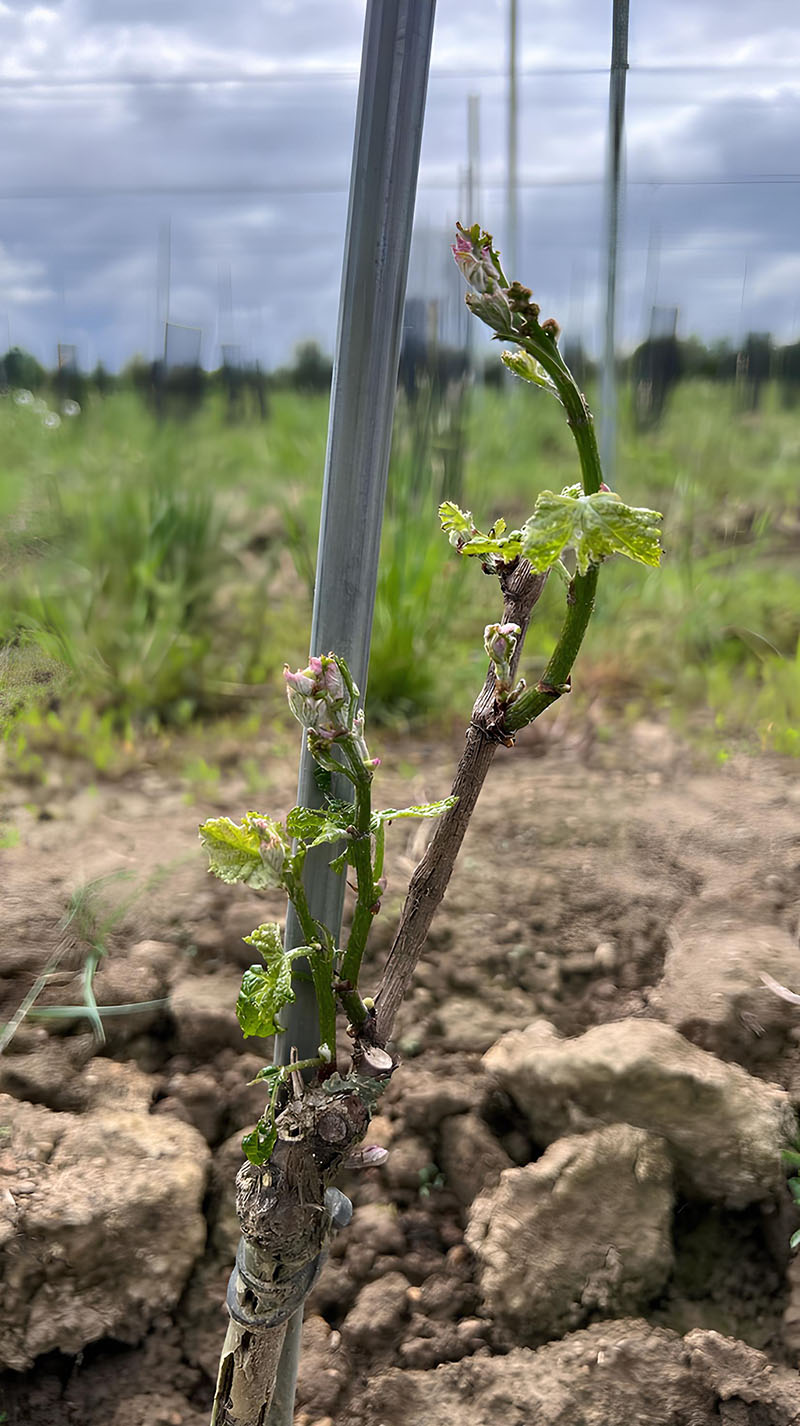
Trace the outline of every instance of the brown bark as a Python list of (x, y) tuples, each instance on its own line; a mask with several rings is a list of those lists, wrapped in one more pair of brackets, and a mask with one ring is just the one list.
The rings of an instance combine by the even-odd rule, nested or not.
[[(503, 733), (502, 710), (496, 703), (494, 671), (491, 665), (484, 686), (474, 705), (463, 753), (450, 791), (459, 799), (438, 821), (431, 841), (412, 877), (401, 914), (399, 925), (375, 1000), (375, 1016), (368, 1030), (378, 1045), (385, 1045), (390, 1039), (397, 1011), (406, 993), (435, 912), (446, 891), (463, 838), (498, 744), (513, 741)], [(507, 567), (499, 576), (504, 598), (502, 622), (521, 626), (512, 666), (515, 676), (532, 611), (545, 585), (547, 574), (534, 574), (528, 562), (520, 559)]]
[(386, 1073), (379, 1079), (359, 1074), (304, 1087), (301, 1098), (292, 1100), (277, 1120), (279, 1138), (269, 1163), (259, 1167), (246, 1162), (237, 1176), (237, 1212), (243, 1234), (228, 1294), (230, 1321), (221, 1358), (211, 1426), (265, 1426), (274, 1388), (287, 1322), (311, 1288), (333, 1226), (324, 1195), (349, 1155), (366, 1133), (374, 1101), (389, 1078)]

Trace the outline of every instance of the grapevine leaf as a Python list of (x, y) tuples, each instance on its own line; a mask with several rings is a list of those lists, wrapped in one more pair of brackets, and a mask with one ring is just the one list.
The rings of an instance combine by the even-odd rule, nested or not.
[(505, 562), (509, 562), (520, 554), (522, 546), (520, 531), (516, 530), (506, 535), (506, 521), (499, 517), (488, 534), (480, 531), (473, 524), (471, 512), (464, 512), (452, 502), (444, 502), (439, 509), (439, 517), (443, 530), (448, 534), (451, 544), (461, 553), (468, 556), (483, 556), (496, 555)]
[(531, 354), (521, 348), (513, 351), (502, 351), (501, 358), (503, 364), (516, 375), (526, 381), (533, 383), (550, 392), (558, 398), (558, 392), (556, 386), (543, 367)]
[(534, 513), (524, 525), (522, 531), (522, 551), (535, 571), (543, 572), (556, 562), (565, 548), (573, 543), (579, 515), (577, 501), (570, 497), (558, 496), (546, 490), (537, 499)]
[(272, 1064), (261, 1067), (253, 1079), (248, 1082), (250, 1085), (262, 1082), (265, 1082), (272, 1086), (283, 1077), (284, 1071), (284, 1066)]
[(793, 1250), (800, 1246), (800, 1229), (797, 1229), (792, 1235), (789, 1242), (790, 1249)]
[(496, 287), (493, 291), (467, 293), (466, 301), (470, 311), (502, 338), (511, 339), (513, 334), (514, 318), (507, 297), (502, 289)]
[(796, 1202), (800, 1204), (800, 1178), (795, 1177), (788, 1180), (788, 1185), (791, 1193)]
[(273, 1121), (267, 1126), (260, 1120), (254, 1130), (242, 1138), (242, 1148), (247, 1158), (252, 1164), (259, 1166), (268, 1162), (277, 1141), (277, 1129)]
[(326, 797), (330, 795), (332, 784), (332, 776), (329, 770), (322, 768), (319, 764), (315, 764), (313, 770), (313, 775), (315, 784), (322, 795)]
[(454, 502), (446, 501), (439, 506), (439, 516), (443, 531), (448, 534), (451, 544), (458, 547), (475, 533), (471, 512), (463, 512)]
[(785, 1165), (800, 1168), (800, 1150), (796, 1148), (791, 1148), (782, 1151), (781, 1157), (782, 1161)]
[(490, 533), (486, 535), (478, 533), (460, 548), (461, 553), (468, 556), (476, 556), (497, 555), (505, 562), (509, 562), (521, 554), (522, 546), (521, 532), (513, 531), (507, 536), (498, 539)]
[(291, 962), (300, 956), (314, 954), (310, 947), (299, 947), (285, 952), (281, 939), (280, 926), (270, 923), (259, 927), (244, 940), (262, 953), (264, 966), (253, 965), (245, 971), (235, 1011), (244, 1036), (267, 1037), (281, 1030), (276, 1017), (285, 1005), (296, 1000), (292, 983)]
[(404, 818), (435, 818), (451, 808), (459, 799), (455, 796), (451, 796), (441, 801), (398, 809), (389, 808), (373, 814), (371, 820), (371, 829), (374, 833), (381, 824)]
[(209, 857), (209, 869), (224, 882), (230, 884), (241, 882), (257, 890), (276, 889), (282, 885), (281, 827), (267, 818), (260, 818), (254, 813), (247, 813), (240, 825), (225, 817), (209, 819), (200, 826), (200, 837)]
[(340, 840), (352, 822), (355, 810), (351, 804), (330, 804), (324, 809), (294, 808), (287, 817), (287, 831), (293, 836), (304, 842), (308, 849), (323, 844)]
[(567, 547), (575, 548), (578, 572), (584, 576), (591, 564), (597, 564), (612, 554), (619, 553), (645, 565), (658, 566), (661, 554), (659, 531), (660, 514), (652, 510), (627, 506), (613, 492), (603, 491), (587, 496), (573, 493), (577, 487), (570, 487), (559, 495), (547, 490), (538, 497), (534, 512), (522, 529), (522, 553), (539, 573), (548, 569)]
[(349, 844), (344, 851), (330, 861), (329, 866), (332, 871), (337, 874), (342, 874), (347, 866), (352, 864), (352, 844)]

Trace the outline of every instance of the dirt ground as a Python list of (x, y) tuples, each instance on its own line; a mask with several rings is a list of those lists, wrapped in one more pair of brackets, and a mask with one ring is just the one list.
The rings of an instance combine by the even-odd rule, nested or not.
[[(479, 1123), (486, 1171), (529, 1163), (541, 1153), (509, 1097), (491, 1086), (480, 1057), (505, 1032), (542, 1016), (570, 1037), (605, 1022), (661, 1014), (654, 1000), (674, 926), (701, 899), (715, 898), (745, 920), (772, 923), (796, 943), (800, 910), (800, 786), (795, 763), (733, 756), (720, 767), (654, 722), (638, 722), (607, 741), (592, 725), (564, 722), (498, 753), (396, 1035), (402, 1059), (370, 1137), (389, 1146), (389, 1161), (342, 1184), (357, 1206), (353, 1225), (338, 1237), (309, 1305), (297, 1422), (344, 1423), (366, 1377), (386, 1368), (423, 1371), (468, 1357), (497, 1358), (514, 1345), (483, 1308), (474, 1258), (463, 1239), (471, 1192), (470, 1164), (446, 1127), (459, 1114)], [(92, 1087), (113, 1059), (149, 1101), (149, 1114), (192, 1125), (213, 1153), (202, 1207), (209, 1233), (175, 1304), (157, 1309), (145, 1329), (92, 1340), (80, 1351), (49, 1350), (32, 1368), (2, 1374), (0, 1400), (10, 1426), (198, 1426), (208, 1421), (216, 1359), (224, 1332), (224, 1291), (236, 1238), (230, 1203), (240, 1135), (259, 1113), (260, 1091), (247, 1084), (270, 1050), (240, 1038), (232, 1011), (241, 970), (253, 957), (240, 938), (261, 921), (282, 917), (280, 899), (222, 886), (207, 875), (197, 839), (197, 823), (209, 814), (238, 816), (255, 802), (241, 766), (262, 766), (269, 782), (258, 809), (282, 815), (294, 801), (293, 756), (272, 762), (266, 745), (213, 750), (224, 771), (213, 800), (187, 800), (186, 784), (161, 763), (144, 766), (119, 781), (88, 786), (69, 762), (52, 766), (47, 784), (4, 786), (0, 822), (19, 828), (20, 842), (1, 853), (4, 908), (0, 944), (0, 1019), (7, 1021), (56, 951), (59, 969), (38, 1004), (75, 1004), (87, 947), (64, 917), (75, 890), (95, 881), (95, 925), (117, 904), (95, 988), (99, 1003), (164, 1002), (106, 1022), (108, 1042), (99, 1048), (85, 1020), (25, 1022), (0, 1062), (0, 1091), (67, 1116), (88, 1114), (95, 1103)], [(686, 1200), (674, 1216), (675, 1271), (643, 1314), (649, 1323), (681, 1333), (710, 1328), (764, 1351), (772, 1362), (795, 1367), (800, 1344), (786, 1326), (790, 1292), (785, 1243), (796, 1224), (791, 1207), (733, 1209)], [(376, 803), (390, 806), (446, 795), (459, 746), (389, 744), (376, 785)], [(773, 1036), (745, 1022), (743, 1043), (722, 1040), (711, 1048), (800, 1099), (800, 1010), (796, 1026)], [(365, 992), (391, 937), (403, 887), (431, 828), (406, 822), (388, 833), (389, 887), (377, 927)]]

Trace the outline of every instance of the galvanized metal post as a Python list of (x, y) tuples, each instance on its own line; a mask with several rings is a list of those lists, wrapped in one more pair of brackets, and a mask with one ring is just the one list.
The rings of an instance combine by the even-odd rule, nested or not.
[[(435, 6), (435, 0), (369, 0), (366, 17), (329, 426), (310, 646), (312, 655), (334, 651), (346, 659), (363, 696), (366, 688), (380, 539), (390, 448), (404, 301)], [(334, 929), (340, 925), (344, 890), (342, 877), (329, 872), (330, 850), (322, 847), (307, 857), (306, 888), (312, 915)], [(315, 1054), (318, 1042), (313, 987), (301, 980), (278, 1044), (285, 1063), (293, 1044), (302, 1058)], [(311, 758), (302, 748), (297, 802), (312, 807), (321, 803)], [(299, 926), (291, 910), (287, 925), (287, 945), (303, 944)]]
[[(312, 655), (334, 651), (346, 659), (363, 696), (366, 688), (383, 509), (388, 468), (408, 263), (436, 0), (369, 0), (366, 14), (332, 393), (310, 645)], [(330, 848), (321, 847), (306, 860), (306, 888), (311, 914), (337, 932), (341, 922), (344, 891), (343, 879), (329, 870)], [(285, 1063), (294, 1045), (301, 1059), (315, 1053), (320, 1038), (313, 989), (304, 979), (295, 982), (296, 1000), (288, 1009), (285, 1033), (277, 1039), (276, 1058)], [(302, 1310), (290, 1322), (268, 1426), (291, 1426)], [(298, 784), (298, 803), (312, 807), (321, 803), (312, 761), (303, 747)], [(291, 907), (285, 936), (288, 947), (303, 944), (300, 928)]]
[[(507, 233), (505, 239), (506, 269), (513, 279), (517, 275), (519, 254), (518, 177), (518, 68), (517, 55), (518, 23), (517, 0), (509, 0), (508, 23), (507, 128), (506, 216)], [(468, 222), (474, 221), (470, 216)]]
[(602, 372), (600, 438), (601, 458), (606, 480), (613, 486), (615, 477), (617, 430), (616, 331), (618, 246), (625, 104), (628, 57), (629, 0), (614, 0), (609, 102), (608, 154), (606, 180), (606, 294), (604, 347)]

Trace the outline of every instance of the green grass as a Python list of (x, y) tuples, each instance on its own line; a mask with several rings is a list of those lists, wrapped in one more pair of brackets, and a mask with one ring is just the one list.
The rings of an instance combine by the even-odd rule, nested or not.
[[(54, 743), (105, 772), (142, 736), (204, 720), (276, 713), (282, 661), (305, 661), (326, 432), (327, 399), (276, 392), (268, 421), (228, 424), (221, 402), (210, 400), (191, 421), (158, 424), (131, 393), (91, 402), (82, 419), (45, 431), (29, 410), (0, 399), (0, 705), (11, 763), (32, 779), (43, 775), (43, 750)], [(800, 605), (796, 567), (800, 520), (797, 480), (800, 427), (772, 390), (758, 415), (737, 413), (732, 389), (691, 382), (679, 388), (660, 428), (638, 435), (623, 402), (617, 490), (629, 502), (663, 510), (667, 556), (661, 572), (645, 572), (619, 558), (602, 570), (597, 611), (576, 671), (576, 698), (598, 699), (610, 712), (660, 708), (690, 720), (707, 709), (720, 741), (744, 734), (757, 747), (800, 753)], [(463, 716), (483, 675), (482, 629), (499, 611), (497, 592), (474, 561), (464, 568), (437, 529), (436, 506), (443, 497), (461, 498), (483, 527), (501, 512), (512, 525), (530, 513), (537, 493), (575, 480), (574, 446), (556, 401), (516, 385), (509, 393), (476, 389), (467, 402), (438, 405), (427, 394), (415, 410), (398, 406), (368, 687), (372, 714), (388, 725)], [(559, 630), (563, 595), (554, 587), (546, 591), (529, 636), (526, 667), (533, 673), (544, 664)]]

